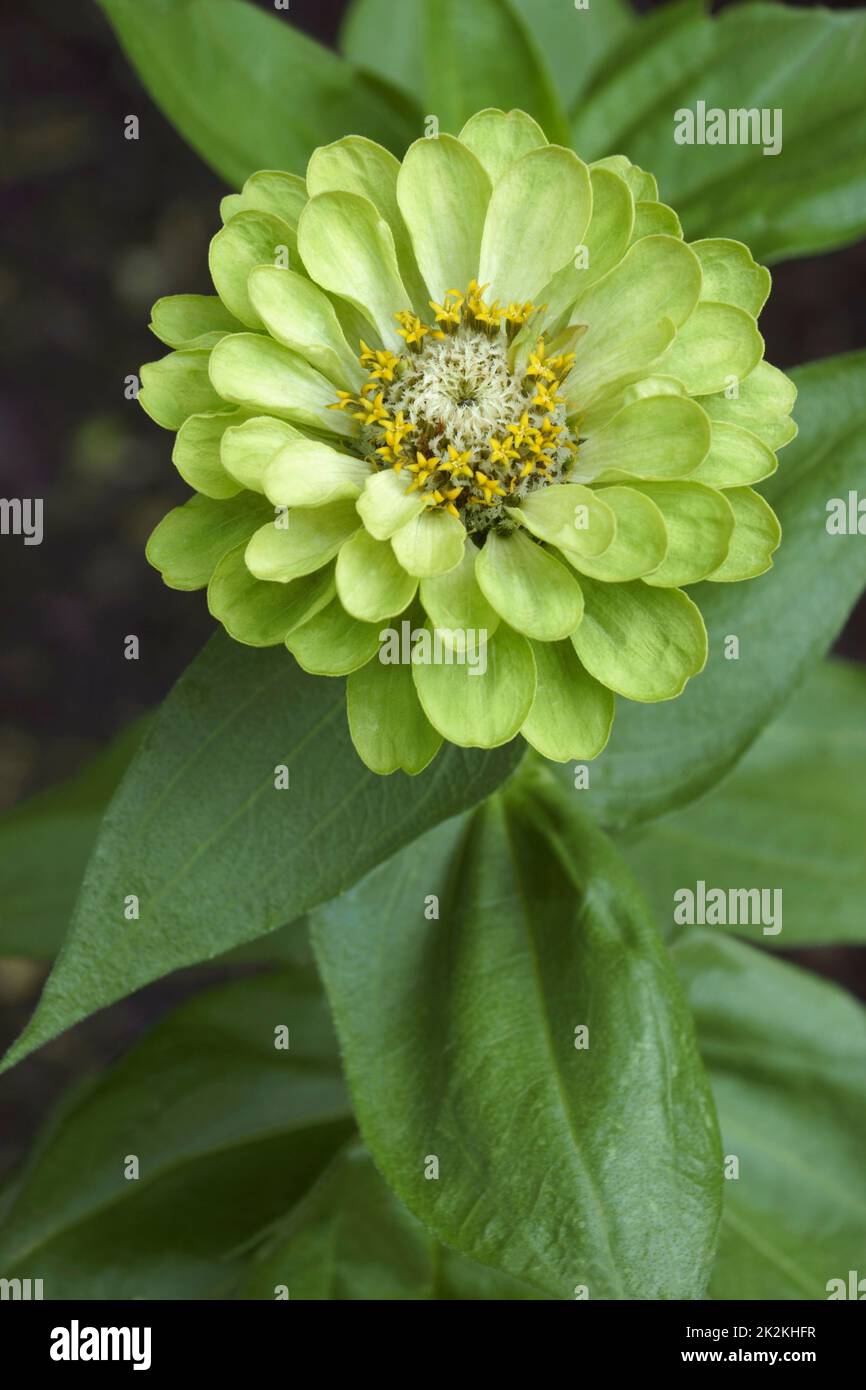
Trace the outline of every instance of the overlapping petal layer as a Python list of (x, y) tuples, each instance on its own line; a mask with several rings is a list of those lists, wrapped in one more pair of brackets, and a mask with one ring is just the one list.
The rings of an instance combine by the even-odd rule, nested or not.
[(473, 117), (459, 135), (418, 140), (401, 162), (365, 138), (351, 136), (314, 152), (305, 179), (265, 170), (226, 200), (209, 259), (216, 296), (179, 295), (154, 305), (152, 329), (173, 351), (142, 369), (141, 404), (158, 424), (177, 433), (173, 461), (196, 495), (159, 523), (147, 554), (173, 588), (207, 587), (210, 610), (236, 640), (255, 646), (283, 644), (306, 671), (348, 678), (348, 721), (358, 753), (375, 772), (421, 772), (444, 741), (493, 747), (520, 733), (546, 757), (590, 759), (602, 751), (613, 721), (615, 695), (643, 702), (675, 698), (706, 661), (706, 635), (698, 608), (682, 590), (701, 581), (735, 582), (767, 570), (780, 539), (778, 522), (755, 486), (776, 469), (775, 452), (793, 437), (794, 388), (764, 357), (756, 320), (769, 292), (769, 276), (742, 244), (721, 238), (686, 244), (675, 212), (660, 202), (654, 178), (618, 155), (587, 166), (570, 150), (548, 144), (538, 125), (523, 113), (488, 110)]

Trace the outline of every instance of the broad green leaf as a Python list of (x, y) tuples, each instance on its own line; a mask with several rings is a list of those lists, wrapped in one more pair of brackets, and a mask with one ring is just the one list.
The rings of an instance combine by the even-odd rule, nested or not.
[(566, 804), (546, 773), (521, 786), (521, 779), (467, 818), (444, 825), (315, 915), (312, 940), (333, 1011), (355, 1108), (366, 1145), (390, 1187), (439, 1239), (481, 1262), (529, 1282), (554, 1299), (570, 1299), (584, 1285), (592, 1298), (700, 1298), (712, 1260), (720, 1204), (721, 1170), (715, 1119), (688, 1014), (666, 954), (626, 868), (605, 837)]
[[(260, 976), (207, 992), (161, 1021), (145, 1039), (64, 1107), (32, 1154), (0, 1233), (0, 1265), (5, 1277), (25, 1277), (35, 1271), (45, 1280), (45, 1298), (193, 1298), (224, 1295), (238, 1268), (237, 1249), (299, 1199), (352, 1131), (353, 1123), (341, 1077), (330, 1020), (313, 970), (295, 970)], [(276, 1046), (279, 1028), (288, 1028), (288, 1049)], [(128, 1176), (132, 1157), (138, 1160), (138, 1179)]]
[(276, 18), (237, 0), (99, 0), (127, 55), (154, 101), (199, 154), (230, 183), (240, 187), (251, 172), (267, 169), (303, 172), (312, 149), (351, 132), (364, 134), (399, 152), (417, 135), (418, 118), (405, 98), (359, 72), (344, 60)]
[[(619, 39), (638, 25), (625, 0), (593, 0), (592, 7), (578, 12), (569, 0), (505, 0), (500, 26), (507, 33), (509, 8), (517, 21), (523, 21), (523, 37), (546, 61), (564, 107), (569, 110), (585, 87), (596, 65), (609, 53)], [(341, 34), (341, 48), (352, 62), (378, 75), (416, 101), (424, 88), (425, 0), (351, 0)], [(519, 74), (517, 87), (498, 94), (495, 104), (507, 108), (526, 105), (522, 89), (525, 71), (519, 67), (522, 55), (526, 63), (525, 50), (512, 55), (515, 72)], [(479, 100), (472, 106), (472, 114), (486, 104)], [(477, 50), (488, 63), (490, 54)], [(473, 6), (464, 4), (462, 8), (469, 12)]]
[(305, 676), (282, 649), (251, 650), (218, 633), (188, 669), (153, 720), (142, 747), (110, 806), (86, 874), (71, 931), (34, 1015), (5, 1060), (6, 1067), (86, 1015), (181, 966), (205, 960), (269, 932), (339, 892), (426, 829), (487, 795), (513, 770), (522, 751), (517, 743), (495, 754), (446, 749), (427, 773), (411, 781), (400, 775), (384, 780), (364, 768), (351, 746), (346, 719), (344, 682)]
[[(54, 958), (61, 947), (102, 818), (119, 782), (139, 748), (151, 716), (147, 714), (128, 726), (76, 774), (8, 811), (0, 820), (0, 903), (0, 957)], [(229, 958), (248, 961), (306, 962), (309, 958), (305, 917), (229, 953)]]
[(615, 51), (618, 43), (638, 28), (637, 18), (626, 0), (593, 0), (581, 9), (569, 0), (510, 0), (511, 7), (523, 17), (527, 28), (544, 54), (564, 104), (570, 112), (574, 109), (600, 64)]
[(347, 58), (359, 68), (368, 70), (402, 92), (416, 105), (422, 98), (424, 85), (424, 21), (423, 0), (401, 0), (396, 6), (392, 0), (351, 0), (345, 14), (339, 37), (339, 47)]
[(435, 115), (441, 129), (456, 135), (469, 117), (486, 107), (509, 108), (519, 106), (536, 119), (550, 139), (568, 145), (568, 122), (548, 67), (546, 54), (531, 25), (509, 0), (399, 0), (399, 6), (379, 0), (362, 0), (354, 5), (343, 32), (343, 45), (351, 58), (422, 102), (425, 119)]
[(241, 1298), (270, 1299), (280, 1296), (303, 1301), (342, 1300), (391, 1301), (446, 1300), (490, 1301), (539, 1298), (536, 1290), (478, 1264), (436, 1242), (427, 1230), (399, 1201), (379, 1176), (367, 1152), (353, 1143), (335, 1157), (316, 1184), (256, 1254), (239, 1289)]
[(425, 0), (424, 46), (427, 107), (438, 116), (442, 127), (456, 134), (475, 112), (492, 106), (506, 110), (518, 105), (536, 120), (551, 141), (568, 145), (569, 128), (566, 112), (557, 94), (545, 54), (529, 26), (507, 0), (475, 0), (468, 6), (461, 0)]
[[(662, 926), (674, 924), (674, 893), (683, 887), (696, 891), (697, 882), (722, 890), (758, 888), (771, 891), (763, 914), (751, 912), (755, 924), (732, 925), (730, 929), (763, 946), (786, 947), (866, 940), (866, 867), (862, 852), (866, 805), (866, 668), (836, 661), (819, 666), (781, 714), (759, 738), (730, 777), (707, 797), (680, 813), (654, 821), (640, 838), (622, 847)], [(775, 901), (781, 902), (780, 931), (776, 931)]]
[(866, 1230), (863, 1166), (866, 1155), (866, 1012), (840, 989), (733, 940), (698, 930), (683, 936), (673, 953), (695, 1014), (701, 1050), (710, 1073), (721, 1124), (725, 1157), (737, 1159), (739, 1175), (725, 1181), (722, 1232), (709, 1292), (713, 1299), (774, 1300), (827, 1299), (835, 1279), (847, 1284), (852, 1268), (862, 1275)]
[[(792, 373), (800, 392), (798, 401), (799, 437), (782, 455), (778, 472), (758, 486), (780, 517), (783, 539), (770, 571), (755, 580), (733, 584), (701, 584), (688, 591), (702, 612), (709, 632), (709, 660), (703, 674), (691, 681), (683, 695), (666, 705), (647, 707), (619, 701), (610, 744), (591, 770), (588, 806), (604, 824), (618, 830), (681, 806), (708, 789), (733, 766), (776, 713), (805, 674), (828, 650), (866, 583), (866, 547), (861, 536), (830, 535), (826, 530), (828, 499), (847, 498), (850, 489), (865, 490), (866, 471), (861, 442), (866, 423), (866, 353), (860, 352), (811, 364)], [(738, 641), (736, 660), (726, 658), (732, 636)]]
[[(862, 100), (862, 76), (866, 60), (866, 14), (758, 3), (734, 6), (711, 18), (700, 4), (665, 6), (659, 15), (638, 25), (638, 41), (617, 54), (578, 106), (572, 128), (573, 145), (586, 160), (620, 151), (656, 175), (663, 199), (675, 208), (689, 237), (731, 237), (745, 242), (758, 260), (778, 260), (831, 249), (858, 238), (866, 228), (863, 186), (866, 164), (866, 108)], [(723, 111), (725, 143), (702, 143), (702, 112)], [(740, 132), (738, 112), (749, 113), (749, 129)], [(689, 132), (687, 111), (698, 115), (696, 128)], [(729, 111), (739, 123), (730, 142)]]
[(0, 820), (0, 956), (20, 956), (43, 959), (52, 958), (60, 947), (106, 805), (143, 739), (147, 721), (143, 717), (124, 730), (74, 776), (11, 809)]

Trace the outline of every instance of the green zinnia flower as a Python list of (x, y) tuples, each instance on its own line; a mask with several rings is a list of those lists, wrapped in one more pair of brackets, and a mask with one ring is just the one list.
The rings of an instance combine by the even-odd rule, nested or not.
[(673, 699), (707, 661), (707, 631), (685, 585), (750, 579), (766, 571), (781, 537), (777, 519), (753, 485), (776, 469), (775, 451), (793, 437), (793, 385), (764, 359), (757, 320), (771, 277), (739, 242), (712, 239), (685, 245), (676, 213), (659, 201), (655, 179), (619, 155), (587, 166), (570, 150), (550, 145), (525, 113), (487, 110), (472, 118), (459, 135), (419, 139), (400, 163), (383, 148), (355, 135), (313, 152), (305, 179), (279, 172), (257, 173), (221, 206), (225, 225), (211, 243), (210, 266), (218, 297), (178, 296), (157, 302), (151, 327), (175, 351), (142, 369), (141, 404), (158, 423), (177, 432), (173, 462), (197, 495), (164, 518), (150, 539), (147, 556), (173, 588), (207, 587), (210, 611), (236, 640), (258, 647), (284, 643), (306, 672), (347, 677), (349, 727), (358, 753), (375, 772), (421, 771), (446, 739), (464, 746), (496, 747), (520, 733), (545, 756), (559, 760), (594, 758), (609, 738), (616, 693), (639, 702)]

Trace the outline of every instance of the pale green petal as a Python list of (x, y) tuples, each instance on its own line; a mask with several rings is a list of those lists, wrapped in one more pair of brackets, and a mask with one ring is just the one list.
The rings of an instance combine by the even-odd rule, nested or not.
[(266, 467), (263, 478), (263, 490), (270, 501), (277, 505), (296, 507), (318, 507), (341, 498), (358, 499), (370, 473), (370, 465), (359, 458), (339, 452), (327, 445), (310, 439), (298, 438), (283, 446)]
[(651, 574), (644, 576), (647, 584), (667, 587), (676, 587), (696, 583), (705, 578), (721, 564), (728, 552), (734, 525), (733, 511), (722, 493), (701, 483), (690, 481), (634, 484), (640, 491), (654, 502), (663, 516), (668, 535), (668, 548), (663, 563)]
[(280, 644), (294, 628), (311, 618), (333, 600), (335, 589), (332, 565), (317, 572), (294, 580), (288, 584), (264, 582), (252, 576), (244, 561), (245, 546), (241, 545), (224, 556), (215, 570), (208, 586), (208, 606), (212, 616), (222, 623), (227, 633), (235, 640), (254, 647), (266, 647)]
[(258, 412), (271, 413), (312, 428), (351, 436), (357, 434), (357, 423), (342, 411), (329, 409), (336, 399), (336, 390), (330, 382), (301, 357), (266, 336), (258, 334), (237, 334), (224, 337), (210, 354), (210, 378), (221, 398)]
[(635, 201), (658, 201), (658, 187), (654, 176), (633, 164), (623, 155), (614, 155), (592, 162), (591, 169), (606, 169), (611, 170), (627, 183)]
[(343, 544), (357, 529), (358, 518), (352, 500), (338, 500), (320, 508), (304, 508), (278, 514), (274, 519), (261, 526), (250, 539), (245, 556), (247, 566), (253, 575), (263, 580), (285, 583), (319, 569), (335, 556)]
[(624, 475), (653, 479), (682, 477), (694, 471), (706, 456), (710, 446), (711, 428), (709, 419), (699, 404), (685, 397), (674, 395), (659, 395), (641, 398), (625, 406), (601, 429), (589, 432), (581, 444), (575, 465), (575, 476), (587, 480)]
[(398, 561), (390, 544), (386, 541), (377, 540), (361, 527), (342, 547), (337, 558), (336, 575), (337, 591), (343, 606), (352, 617), (365, 623), (377, 623), (402, 612), (414, 598), (419, 581), (405, 571)]
[(617, 265), (579, 297), (570, 317), (571, 324), (588, 324), (588, 331), (580, 343), (581, 350), (594, 351), (594, 344), (605, 343), (613, 336), (620, 338), (634, 335), (638, 327), (647, 328), (667, 317), (678, 327), (689, 318), (698, 302), (702, 281), (700, 264), (694, 252), (684, 243), (670, 236), (647, 236), (634, 243)]
[(360, 356), (362, 350), (362, 342), (373, 349), (380, 349), (384, 346), (376, 329), (360, 312), (345, 300), (335, 295), (328, 295), (329, 299), (333, 306), (346, 341), (354, 355)]
[(621, 389), (600, 394), (580, 416), (581, 430), (587, 437), (594, 431), (604, 428), (623, 407), (645, 397), (668, 395), (686, 396), (685, 387), (674, 378), (658, 375), (650, 375), (625, 385)]
[(399, 530), (422, 512), (427, 504), (419, 491), (408, 492), (409, 474), (399, 475), (391, 468), (374, 473), (368, 478), (363, 492), (357, 503), (357, 510), (368, 532), (378, 540), (388, 540)]
[(147, 543), (146, 558), (161, 574), (167, 586), (182, 590), (195, 590), (206, 586), (218, 564), (229, 551), (246, 542), (271, 509), (260, 497), (244, 492), (235, 498), (218, 501), (197, 493), (183, 505), (169, 511), (154, 529)]
[[(464, 664), (457, 664), (457, 654), (440, 643), (439, 661), (413, 662), (412, 673), (422, 706), (431, 723), (449, 741), (460, 746), (491, 748), (504, 744), (517, 734), (529, 713), (535, 693), (535, 667), (530, 643), (503, 622), (486, 642), (464, 654)], [(472, 657), (484, 658), (473, 665)], [(452, 665), (445, 659), (451, 654)], [(431, 655), (437, 655), (434, 645)]]
[(366, 379), (366, 374), (347, 343), (333, 306), (325, 293), (305, 277), (290, 270), (269, 266), (254, 268), (248, 279), (248, 290), (251, 301), (272, 337), (301, 356), (337, 386), (352, 393), (357, 392)]
[(771, 278), (769, 271), (755, 262), (749, 250), (743, 243), (728, 239), (703, 239), (690, 244), (701, 262), (703, 274), (702, 299), (736, 305), (757, 319), (770, 292)]
[(780, 370), (765, 361), (760, 361), (748, 376), (733, 385), (730, 391), (703, 397), (700, 402), (712, 419), (716, 419), (746, 428), (755, 434), (772, 450), (780, 449), (797, 435), (797, 425), (789, 418), (796, 400), (796, 387)]
[(466, 531), (458, 519), (444, 510), (428, 508), (403, 526), (391, 536), (391, 544), (398, 561), (409, 574), (423, 578), (445, 573), (460, 563), (466, 538)]
[(347, 675), (365, 665), (376, 653), (380, 645), (379, 624), (360, 623), (346, 612), (338, 598), (334, 598), (330, 603), (312, 618), (292, 631), (286, 639), (286, 645), (303, 669), (312, 674), (336, 677)]
[(429, 293), (428, 298), (441, 304), (448, 289), (463, 290), (478, 275), (481, 241), (491, 190), (490, 181), (481, 163), (467, 147), (451, 136), (443, 134), (435, 139), (421, 138), (410, 147), (404, 159), (398, 180), (397, 194), (401, 211), (409, 230), (417, 262)]
[(243, 326), (229, 311), (217, 296), (182, 294), (160, 298), (152, 307), (150, 329), (163, 342), (173, 348), (210, 347), (228, 332), (240, 331)]
[(630, 243), (636, 214), (634, 201), (627, 183), (616, 172), (603, 168), (590, 168), (590, 175), (593, 201), (591, 217), (584, 240), (589, 253), (589, 263), (581, 289), (585, 289), (609, 271), (622, 259)]
[(442, 739), (425, 717), (413, 683), (411, 668), (407, 665), (384, 665), (376, 657), (349, 676), (347, 683), (347, 705), (350, 733), (355, 748), (365, 765), (379, 775), (388, 775), (398, 769), (415, 776), (426, 768), (441, 747)]
[(547, 144), (547, 139), (538, 123), (523, 111), (515, 109), (506, 113), (498, 108), (487, 108), (473, 115), (460, 132), (458, 139), (471, 150), (484, 167), (492, 184), (496, 183), (509, 166), (531, 150)]
[(215, 499), (224, 499), (235, 496), (241, 489), (241, 484), (226, 471), (221, 461), (221, 441), (227, 428), (236, 426), (246, 418), (242, 410), (230, 410), (190, 416), (181, 427), (176, 437), (172, 454), (172, 462), (186, 482), (197, 491)]
[(625, 387), (623, 394), (623, 404), (649, 396), (665, 395), (680, 396), (686, 396), (684, 385), (674, 377), (661, 375), (652, 375), (630, 384)]
[(650, 499), (629, 486), (613, 486), (600, 489), (598, 494), (614, 511), (616, 518), (616, 532), (613, 542), (603, 554), (595, 558), (583, 556), (571, 558), (571, 562), (581, 573), (606, 582), (625, 582), (647, 575), (661, 564), (667, 551), (668, 537), (662, 514)]
[(478, 550), (472, 542), (466, 542), (460, 563), (447, 573), (423, 579), (420, 585), (421, 602), (434, 627), (444, 632), (481, 632), (491, 635), (499, 625), (499, 616), (485, 598), (478, 584), (475, 572), (475, 560)]
[(638, 201), (635, 206), (635, 218), (631, 241), (634, 242), (649, 235), (666, 235), (681, 239), (683, 235), (682, 227), (676, 212), (668, 206), (657, 201)]
[(222, 465), (228, 474), (243, 487), (259, 493), (264, 491), (263, 479), (266, 467), (285, 444), (304, 437), (297, 428), (272, 416), (257, 416), (240, 425), (229, 427), (222, 436), (220, 455)]
[(190, 415), (219, 411), (225, 405), (212, 384), (209, 374), (210, 349), (185, 349), (173, 352), (155, 362), (145, 364), (140, 368), (141, 387), (137, 398), (140, 405), (157, 424), (176, 432)]
[(727, 556), (723, 564), (707, 578), (713, 582), (733, 582), (755, 578), (771, 568), (773, 555), (781, 542), (781, 527), (772, 509), (761, 495), (748, 487), (728, 489), (723, 494), (733, 509), (735, 524)]
[(590, 222), (592, 194), (588, 169), (574, 153), (557, 146), (543, 146), (524, 155), (505, 172), (493, 190), (485, 219), (478, 280), (489, 285), (489, 297), (506, 303), (535, 300), (555, 273), (573, 258)]
[(700, 295), (701, 271), (696, 255), (682, 242), (667, 236), (648, 236), (633, 244), (618, 264), (580, 296), (569, 318), (572, 324), (587, 324), (587, 330), (576, 344), (574, 367), (563, 388), (572, 411), (586, 407), (598, 393), (608, 394), (653, 371), (676, 376), (677, 372), (659, 363), (666, 362), (675, 334), (675, 325), (683, 323), (693, 311)]
[(319, 195), (308, 203), (301, 216), (298, 231), (299, 252), (309, 275), (325, 289), (346, 299), (374, 326), (387, 347), (398, 351), (405, 345), (397, 333), (396, 312), (412, 308), (410, 298), (399, 274), (393, 235), (389, 226), (369, 199), (351, 193), (333, 192)]
[(592, 215), (583, 240), (583, 250), (558, 271), (540, 293), (539, 299), (546, 307), (539, 322), (529, 322), (518, 336), (517, 341), (534, 340), (540, 329), (549, 333), (556, 333), (567, 324), (572, 308), (579, 296), (611, 270), (622, 258), (630, 242), (635, 213), (632, 196), (625, 182), (610, 170), (594, 168), (591, 172)]
[[(756, 434), (737, 425), (714, 420), (712, 424), (712, 435), (710, 451), (697, 470), (690, 475), (691, 481), (699, 481), (718, 488), (751, 485), (769, 476), (777, 469), (776, 456)], [(709, 398), (703, 397), (700, 402), (703, 406)]]
[(427, 295), (415, 258), (410, 237), (397, 201), (397, 182), (401, 163), (384, 147), (362, 136), (352, 135), (314, 150), (307, 168), (307, 186), (310, 197), (324, 193), (343, 191), (363, 196), (372, 203), (391, 228), (401, 278), (413, 302), (418, 308), (426, 307)]
[(557, 484), (531, 492), (511, 514), (536, 536), (561, 550), (566, 557), (601, 555), (611, 544), (615, 536), (616, 522), (614, 511), (594, 491), (579, 484)]
[(571, 638), (578, 656), (589, 672), (610, 689), (639, 702), (655, 702), (679, 696), (689, 679), (704, 669), (707, 653), (707, 635), (698, 607), (679, 589), (650, 588), (641, 579), (628, 584), (606, 584), (584, 579), (585, 619)]
[(516, 529), (510, 536), (501, 536), (491, 531), (477, 556), (475, 570), (479, 586), (490, 604), (516, 631), (543, 642), (559, 640), (570, 635), (581, 621), (583, 605), (580, 587), (567, 568), (556, 557)]
[(279, 219), (263, 212), (240, 212), (216, 234), (210, 243), (209, 263), (212, 280), (223, 303), (243, 324), (258, 329), (263, 327), (262, 319), (250, 301), (247, 285), (249, 273), (256, 265), (277, 265), (286, 259), (285, 250), (292, 238), (289, 227)]
[(612, 692), (593, 678), (582, 666), (570, 640), (554, 643), (531, 643), (537, 671), (537, 687), (532, 707), (521, 729), (522, 737), (543, 756), (557, 762), (593, 759), (603, 750), (608, 740), (614, 717), (615, 699)]
[(753, 317), (740, 308), (729, 304), (701, 301), (687, 322), (678, 331), (677, 336), (658, 368), (661, 373), (673, 376), (682, 382), (689, 394), (701, 396), (721, 390), (735, 382), (741, 383), (762, 358), (764, 343)]
[(593, 351), (585, 351), (584, 344), (588, 333), (577, 342), (575, 354), (575, 364), (564, 385), (563, 392), (569, 406), (569, 417), (578, 416), (598, 397), (617, 393), (636, 380), (647, 375), (664, 357), (677, 333), (672, 320), (664, 318), (622, 336), (607, 332), (602, 321), (597, 326)]
[(290, 248), (296, 247), (296, 233), (299, 216), (307, 200), (307, 192), (304, 180), (296, 175), (282, 171), (256, 171), (246, 180), (241, 193), (229, 195), (223, 198), (220, 205), (221, 218), (225, 224), (242, 211), (258, 211), (268, 213), (284, 221), (292, 233)]

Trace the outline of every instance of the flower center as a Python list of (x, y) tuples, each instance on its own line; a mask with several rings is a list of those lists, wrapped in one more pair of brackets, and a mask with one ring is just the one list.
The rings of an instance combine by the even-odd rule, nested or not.
[(536, 309), (532, 304), (501, 306), (484, 302), (483, 288), (473, 280), (465, 293), (449, 291), (442, 305), (430, 301), (437, 322), (432, 328), (407, 311), (396, 315), (406, 347), (402, 353), (371, 349), (362, 341), (359, 361), (369, 374), (357, 397), (341, 391), (332, 408), (348, 410), (362, 425), (361, 452), (377, 469), (391, 468), (406, 479), (407, 491), (423, 491), (432, 506), (442, 507), (461, 520), (468, 532), (484, 532), (507, 521), (506, 504), (537, 488), (562, 481), (573, 465), (578, 442), (566, 423), (566, 407), (559, 390), (574, 361), (572, 352), (549, 357), (543, 336), (536, 339), (534, 351), (526, 352), (525, 335), (517, 336)]

